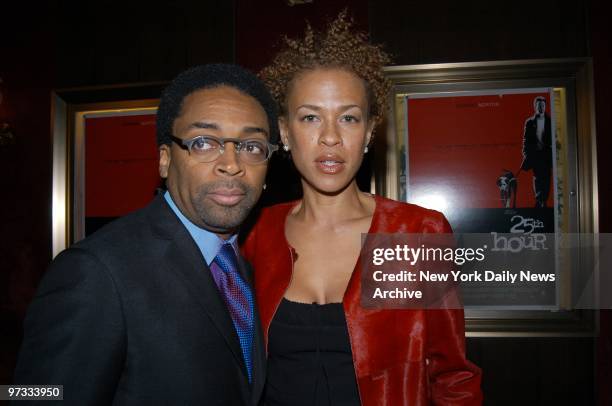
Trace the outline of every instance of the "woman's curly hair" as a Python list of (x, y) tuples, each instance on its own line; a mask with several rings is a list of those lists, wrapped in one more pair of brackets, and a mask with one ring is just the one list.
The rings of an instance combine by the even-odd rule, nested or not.
[(276, 56), (272, 63), (261, 71), (259, 75), (268, 87), (280, 108), (281, 114), (286, 114), (287, 93), (292, 82), (299, 74), (305, 71), (317, 68), (338, 67), (350, 70), (355, 73), (365, 81), (369, 108), (368, 117), (379, 124), (386, 109), (388, 93), (390, 89), (390, 81), (384, 76), (383, 67), (390, 63), (391, 59), (387, 53), (383, 51), (382, 46), (369, 44), (367, 34), (353, 30), (353, 21), (344, 9), (329, 26), (326, 32), (316, 32), (308, 23), (303, 39), (292, 39), (285, 37), (285, 47)]

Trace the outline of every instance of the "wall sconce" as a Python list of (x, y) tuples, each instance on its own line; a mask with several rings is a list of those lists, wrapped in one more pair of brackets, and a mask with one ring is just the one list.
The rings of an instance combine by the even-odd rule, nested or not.
[[(10, 125), (4, 119), (0, 118), (0, 147), (2, 147), (15, 144), (16, 139), (13, 131)], [(0, 107), (1, 107), (4, 97), (0, 86)], [(0, 79), (0, 85), (4, 82), (1, 77)], [(2, 113), (2, 109), (0, 108), (0, 113)]]

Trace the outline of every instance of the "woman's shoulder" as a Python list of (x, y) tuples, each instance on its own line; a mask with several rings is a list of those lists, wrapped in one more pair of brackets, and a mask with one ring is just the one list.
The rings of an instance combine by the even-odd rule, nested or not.
[(381, 196), (375, 195), (376, 203), (376, 210), (375, 214), (378, 218), (377, 225), (377, 231), (394, 232), (404, 232), (408, 233), (419, 232), (436, 232), (448, 233), (452, 231), (446, 217), (441, 212), (413, 204), (389, 199)]

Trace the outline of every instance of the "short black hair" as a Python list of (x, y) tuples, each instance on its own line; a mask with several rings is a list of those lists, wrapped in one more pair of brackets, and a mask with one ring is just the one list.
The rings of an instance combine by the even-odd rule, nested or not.
[(542, 96), (538, 96), (534, 98), (534, 105), (539, 102), (543, 102), (546, 103), (546, 98)]
[(266, 113), (270, 130), (269, 141), (273, 144), (278, 144), (279, 138), (276, 103), (261, 80), (252, 73), (239, 66), (230, 64), (208, 64), (194, 67), (181, 73), (163, 90), (156, 116), (156, 129), (158, 146), (171, 143), (172, 130), (174, 122), (181, 112), (184, 99), (195, 91), (222, 86), (232, 87), (256, 99), (260, 104)]

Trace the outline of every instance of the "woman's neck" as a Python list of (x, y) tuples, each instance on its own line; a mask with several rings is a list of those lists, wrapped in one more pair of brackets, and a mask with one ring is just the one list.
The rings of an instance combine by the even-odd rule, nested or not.
[(359, 190), (355, 180), (353, 180), (345, 189), (338, 193), (331, 195), (322, 193), (316, 190), (307, 184), (303, 184), (303, 199), (296, 209), (294, 213), (297, 219), (313, 224), (330, 225), (344, 222), (345, 221), (372, 215), (374, 210), (375, 204), (371, 196)]

